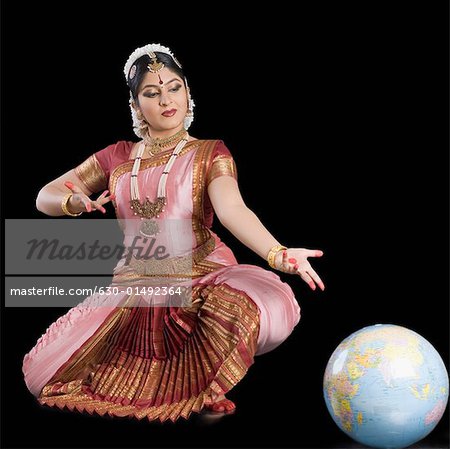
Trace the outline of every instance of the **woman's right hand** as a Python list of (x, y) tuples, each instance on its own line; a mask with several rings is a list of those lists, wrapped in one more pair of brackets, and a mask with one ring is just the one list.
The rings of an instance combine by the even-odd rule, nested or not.
[(69, 210), (74, 213), (83, 212), (91, 212), (94, 210), (99, 210), (104, 213), (106, 213), (106, 209), (102, 206), (110, 201), (115, 199), (115, 195), (106, 196), (110, 192), (106, 189), (96, 200), (92, 200), (77, 186), (69, 181), (67, 181), (63, 184), (72, 191), (72, 195), (69, 200), (68, 203)]

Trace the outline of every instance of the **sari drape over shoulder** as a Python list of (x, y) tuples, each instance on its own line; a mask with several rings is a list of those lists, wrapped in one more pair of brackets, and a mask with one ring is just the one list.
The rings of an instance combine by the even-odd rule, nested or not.
[[(193, 412), (198, 412), (218, 395), (224, 395), (241, 380), (253, 363), (254, 356), (273, 350), (288, 337), (300, 319), (300, 310), (291, 288), (273, 272), (257, 266), (238, 263), (232, 251), (211, 229), (214, 213), (207, 191), (208, 184), (220, 176), (230, 176), (237, 180), (237, 169), (231, 153), (221, 140), (194, 140), (187, 144), (177, 158), (167, 179), (167, 203), (163, 218), (189, 220), (192, 224), (192, 255), (190, 277), (192, 300), (188, 306), (133, 307), (141, 298), (124, 292), (117, 307), (99, 307), (99, 297), (89, 297), (51, 324), (23, 360), (24, 379), (29, 390), (42, 405), (113, 416), (165, 421), (188, 417)], [(130, 206), (130, 179), (133, 162), (129, 157), (134, 142), (121, 141), (93, 154), (74, 169), (75, 173), (92, 193), (107, 189), (117, 198), (113, 203), (118, 219), (134, 218)], [(151, 198), (156, 197), (157, 183), (171, 153), (170, 149), (142, 161), (138, 177), (139, 189)], [(146, 273), (119, 264), (114, 271), (112, 285), (146, 285), (150, 279)]]

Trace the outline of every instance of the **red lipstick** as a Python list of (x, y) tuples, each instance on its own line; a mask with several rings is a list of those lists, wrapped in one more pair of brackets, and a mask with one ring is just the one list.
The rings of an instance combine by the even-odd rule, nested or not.
[(178, 111), (175, 109), (171, 109), (169, 110), (165, 111), (161, 114), (166, 117), (171, 117)]

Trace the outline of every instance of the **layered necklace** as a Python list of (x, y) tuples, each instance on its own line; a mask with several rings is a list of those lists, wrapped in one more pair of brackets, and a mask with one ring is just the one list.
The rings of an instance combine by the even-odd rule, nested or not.
[[(140, 233), (147, 238), (158, 233), (159, 229), (156, 221), (150, 219), (159, 217), (167, 203), (166, 186), (168, 176), (176, 158), (188, 141), (187, 130), (183, 129), (168, 138), (146, 138), (139, 146), (133, 165), (130, 181), (130, 207), (135, 216), (139, 215), (143, 221), (140, 227)], [(176, 145), (165, 167), (159, 180), (156, 198), (154, 202), (150, 201), (149, 196), (146, 196), (145, 201), (141, 203), (137, 178), (143, 154), (147, 145), (150, 147), (150, 153), (152, 156), (162, 151), (166, 148)]]

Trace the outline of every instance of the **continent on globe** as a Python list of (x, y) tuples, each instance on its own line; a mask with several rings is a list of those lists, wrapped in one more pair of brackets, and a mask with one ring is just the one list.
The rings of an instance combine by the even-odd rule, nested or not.
[(394, 449), (406, 447), (424, 438), (434, 429), (444, 413), (447, 405), (449, 381), (447, 370), (439, 354), (429, 342), (414, 331), (400, 326), (378, 324), (358, 330), (342, 341), (330, 357), (324, 376), (324, 396), (327, 407), (334, 421), (348, 436), (359, 442), (372, 447)]

